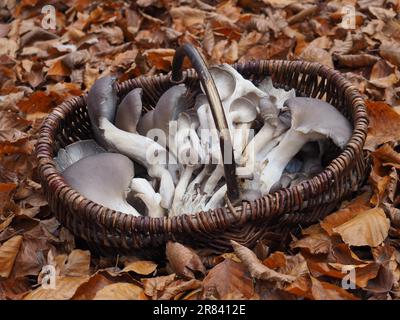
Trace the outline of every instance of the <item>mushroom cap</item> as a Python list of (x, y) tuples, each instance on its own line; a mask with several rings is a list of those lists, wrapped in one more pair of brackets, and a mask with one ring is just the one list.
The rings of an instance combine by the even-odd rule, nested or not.
[(271, 125), (275, 127), (278, 125), (278, 120), (279, 110), (276, 104), (275, 103), (274, 98), (270, 96), (265, 96), (267, 97), (262, 97), (259, 101), (259, 106), (261, 117), (263, 118), (264, 122), (268, 122)]
[(142, 135), (146, 135), (150, 129), (160, 129), (165, 133), (168, 138), (169, 126), (169, 122), (177, 119), (179, 114), (186, 109), (186, 87), (183, 85), (177, 85), (170, 88), (165, 92), (162, 95), (158, 101), (154, 110), (147, 112), (140, 120), (137, 127), (138, 132)]
[(140, 119), (138, 123), (136, 128), (138, 133), (145, 136), (149, 130), (151, 130), (153, 127), (153, 116), (154, 110), (149, 110), (151, 111), (146, 112)]
[(185, 110), (187, 106), (185, 100), (186, 87), (183, 85), (178, 85), (170, 88), (161, 96), (155, 108), (153, 115), (153, 121), (154, 127), (162, 130), (167, 133), (169, 130), (169, 121), (173, 120), (177, 120), (180, 113)]
[(116, 78), (112, 76), (106, 76), (95, 81), (95, 82), (89, 91), (87, 98), (87, 103), (89, 116), (92, 124), (99, 128), (100, 122), (100, 118), (103, 117), (107, 118), (111, 123), (115, 123), (114, 122), (117, 100), (117, 93), (114, 84), (116, 82)]
[(295, 97), (285, 101), (284, 105), (290, 109), (291, 117), (291, 124), (292, 128), (305, 134), (312, 133), (320, 134), (329, 138), (337, 145), (342, 148), (344, 147), (350, 138), (352, 133), (352, 128), (350, 122), (334, 107), (330, 104), (324, 101), (318, 99), (302, 97)]
[(97, 144), (95, 140), (89, 139), (77, 141), (69, 145), (64, 148), (59, 149), (57, 156), (53, 159), (56, 163), (57, 169), (61, 172), (63, 171), (71, 165), (83, 158), (100, 153), (107, 152), (101, 146)]
[(244, 97), (241, 97), (236, 99), (231, 103), (229, 111), (230, 111), (230, 117), (234, 123), (247, 123), (251, 122), (255, 120), (257, 116), (257, 109), (255, 105), (248, 99)]
[(288, 91), (274, 87), (271, 77), (267, 76), (259, 85), (258, 88), (265, 92), (266, 93), (272, 98), (273, 97), (275, 101), (276, 106), (280, 109), (283, 107), (284, 103), (287, 99), (295, 97), (295, 91), (296, 90), (292, 89)]
[(236, 88), (236, 80), (232, 72), (223, 65), (214, 66), (209, 69), (209, 71), (213, 79), (219, 94), (221, 101), (225, 100), (232, 95)]
[(65, 170), (62, 175), (67, 184), (79, 192), (83, 196), (92, 201), (114, 210), (126, 212), (126, 196), (129, 186), (134, 175), (134, 167), (132, 161), (127, 157), (123, 155), (115, 153), (100, 153), (82, 159), (72, 165)]
[(115, 121), (115, 126), (122, 130), (129, 132), (136, 132), (136, 128), (142, 111), (142, 92), (143, 92), (142, 88), (136, 88), (128, 93), (123, 99), (119, 105), (116, 112)]

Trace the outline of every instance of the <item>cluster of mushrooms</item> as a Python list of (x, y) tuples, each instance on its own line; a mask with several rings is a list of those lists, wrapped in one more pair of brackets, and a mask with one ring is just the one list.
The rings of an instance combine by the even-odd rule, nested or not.
[[(87, 106), (95, 140), (81, 140), (59, 150), (55, 161), (66, 183), (90, 200), (114, 210), (138, 216), (142, 213), (151, 217), (173, 216), (211, 210), (224, 205), (227, 190), (218, 133), (207, 98), (204, 93), (196, 96), (194, 108), (188, 108), (188, 91), (184, 84), (172, 86), (161, 96), (153, 110), (142, 114), (142, 89), (138, 88), (131, 91), (118, 103), (114, 77), (106, 76), (96, 81), (87, 95)], [(241, 199), (253, 200), (280, 188), (293, 186), (322, 171), (322, 158), (325, 142), (331, 141), (342, 149), (351, 136), (352, 129), (347, 119), (331, 105), (319, 99), (296, 97), (294, 90), (288, 91), (275, 88), (269, 76), (257, 86), (245, 79), (230, 65), (211, 66), (210, 71), (220, 96), (231, 136), (237, 179), (239, 183)]]

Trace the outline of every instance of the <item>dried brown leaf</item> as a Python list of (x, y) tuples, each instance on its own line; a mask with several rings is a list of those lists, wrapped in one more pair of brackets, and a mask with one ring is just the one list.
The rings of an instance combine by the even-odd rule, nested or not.
[(312, 46), (304, 49), (304, 50), (300, 56), (303, 59), (307, 61), (313, 62), (317, 62), (327, 66), (333, 68), (332, 56), (330, 53), (323, 49), (316, 47)]
[(4, 243), (0, 247), (0, 277), (8, 278), (11, 273), (22, 242), (23, 237), (18, 235), (13, 237)]
[(166, 246), (166, 255), (172, 269), (177, 275), (187, 279), (193, 279), (199, 276), (203, 276), (205, 274), (206, 270), (201, 260), (197, 254), (191, 249), (177, 242), (173, 242), (169, 241)]
[(173, 282), (169, 285), (167, 287), (164, 291), (159, 297), (158, 299), (161, 300), (169, 300), (176, 297), (180, 294), (190, 290), (195, 290), (201, 287), (202, 284), (201, 281), (194, 279), (188, 280), (190, 281), (177, 280)]
[(126, 272), (133, 272), (140, 275), (149, 275), (153, 273), (157, 268), (157, 264), (151, 261), (139, 260), (141, 261), (133, 261), (127, 264), (123, 270), (121, 271)]
[(165, 290), (166, 287), (175, 280), (176, 275), (174, 274), (170, 274), (172, 275), (165, 276), (161, 276), (159, 277), (142, 279), (142, 282), (144, 287), (144, 291), (146, 295), (151, 297), (154, 299), (156, 299), (159, 293)]
[(211, 269), (203, 281), (203, 286), (202, 299), (223, 299), (228, 296), (234, 294), (237, 296), (248, 299), (252, 297), (254, 293), (253, 283), (251, 279), (246, 273), (245, 267), (241, 264), (228, 259), (216, 265), (213, 269)]
[(116, 283), (108, 285), (98, 291), (93, 299), (94, 300), (146, 300), (146, 297), (143, 292), (143, 289), (140, 287), (131, 283), (125, 283)]
[(36, 289), (25, 296), (23, 300), (67, 300), (73, 297), (74, 294), (79, 287), (80, 286), (87, 281), (88, 281), (89, 277), (57, 277), (55, 280), (55, 288), (50, 288), (46, 286), (42, 286)]
[(327, 216), (320, 224), (323, 229), (327, 232), (329, 236), (332, 236), (334, 232), (333, 229), (334, 228), (341, 225), (354, 217), (361, 212), (370, 209), (369, 203), (371, 196), (367, 191), (361, 195), (357, 197), (337, 211)]
[(163, 70), (166, 71), (170, 70), (171, 65), (173, 57), (175, 53), (175, 49), (148, 49), (150, 50), (146, 50), (143, 54), (147, 59), (150, 65), (154, 67), (159, 70)]
[(331, 248), (331, 241), (329, 235), (327, 234), (321, 229), (321, 232), (312, 234), (291, 243), (290, 246), (292, 249), (297, 248), (305, 249), (312, 254), (326, 254), (330, 252)]
[(321, 281), (311, 276), (312, 287), (311, 291), (313, 296), (315, 300), (358, 300), (360, 299), (351, 294), (342, 288), (327, 282)]
[(206, 17), (206, 13), (200, 9), (194, 8), (187, 6), (178, 6), (180, 7), (175, 7), (170, 10), (170, 14), (174, 22), (174, 27), (177, 31), (181, 32), (185, 32), (186, 29), (192, 30), (193, 27), (198, 26), (203, 24)]
[(295, 277), (290, 275), (279, 273), (269, 268), (262, 263), (257, 257), (254, 252), (244, 246), (243, 246), (232, 240), (231, 239), (231, 243), (236, 254), (248, 269), (252, 277), (257, 279), (274, 281), (279, 282), (293, 282), (295, 279)]
[(381, 102), (376, 102), (367, 100), (366, 105), (368, 110), (369, 118), (369, 128), (367, 137), (366, 142), (364, 148), (371, 151), (375, 150), (377, 146), (378, 146), (387, 142), (396, 141), (400, 141), (400, 132), (398, 129), (400, 126), (400, 116), (392, 107), (385, 103)]
[(77, 249), (72, 251), (69, 255), (65, 264), (61, 268), (60, 275), (65, 276), (84, 276), (89, 275), (90, 261), (90, 253), (91, 252)]
[(374, 208), (358, 214), (354, 217), (340, 226), (333, 228), (333, 231), (337, 233), (342, 237), (343, 241), (349, 245), (356, 246), (362, 246), (367, 245), (373, 247), (375, 247), (382, 243), (387, 237), (390, 226), (390, 222), (387, 218), (383, 210), (379, 208)]

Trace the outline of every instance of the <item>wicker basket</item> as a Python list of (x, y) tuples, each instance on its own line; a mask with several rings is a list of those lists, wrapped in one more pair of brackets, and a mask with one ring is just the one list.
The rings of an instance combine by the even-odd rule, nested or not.
[[(43, 123), (36, 149), (41, 182), (50, 207), (60, 222), (76, 236), (86, 241), (90, 248), (103, 255), (114, 254), (138, 254), (155, 258), (163, 252), (166, 241), (175, 240), (199, 249), (202, 254), (220, 253), (231, 249), (229, 240), (234, 240), (247, 246), (254, 246), (258, 240), (263, 239), (274, 248), (286, 243), (292, 233), (296, 233), (300, 226), (306, 226), (319, 220), (335, 209), (339, 202), (358, 189), (366, 178), (368, 157), (362, 151), (367, 132), (368, 120), (364, 102), (357, 90), (336, 71), (319, 64), (300, 61), (269, 60), (265, 61), (251, 61), (233, 65), (244, 77), (256, 83), (270, 75), (275, 86), (288, 90), (294, 88), (298, 96), (307, 96), (323, 99), (335, 106), (353, 124), (353, 132), (350, 140), (344, 150), (331, 149), (330, 155), (332, 159), (320, 174), (291, 188), (285, 188), (254, 201), (240, 201), (234, 206), (168, 218), (136, 217), (108, 209), (85, 198), (65, 183), (55, 166), (53, 159), (58, 149), (78, 140), (93, 138), (84, 96), (76, 97), (63, 103), (52, 111)], [(221, 106), (218, 95), (213, 96), (215, 88), (203, 61), (191, 46), (185, 45), (177, 50), (173, 63), (172, 74), (137, 78), (118, 84), (117, 89), (120, 99), (136, 86), (143, 88), (144, 113), (153, 108), (161, 95), (170, 87), (178, 83), (185, 83), (193, 95), (199, 91), (199, 79), (205, 87), (216, 118)], [(189, 57), (195, 69), (180, 71), (185, 54)], [(225, 167), (226, 179), (229, 172), (232, 168)], [(229, 189), (234, 196), (234, 182)]]

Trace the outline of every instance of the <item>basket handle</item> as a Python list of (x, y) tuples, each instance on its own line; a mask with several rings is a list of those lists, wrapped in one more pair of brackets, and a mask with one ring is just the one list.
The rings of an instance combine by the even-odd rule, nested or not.
[(189, 44), (184, 44), (176, 50), (172, 64), (172, 82), (178, 82), (182, 81), (182, 66), (185, 56), (187, 56), (198, 75), (201, 82), (210, 105), (212, 115), (217, 129), (219, 133), (220, 145), (224, 169), (225, 178), (227, 185), (227, 195), (229, 200), (235, 204), (239, 199), (239, 190), (236, 178), (236, 165), (234, 160), (232, 143), (227, 121), (225, 115), (219, 94), (217, 90), (213, 79), (205, 62), (196, 48)]

